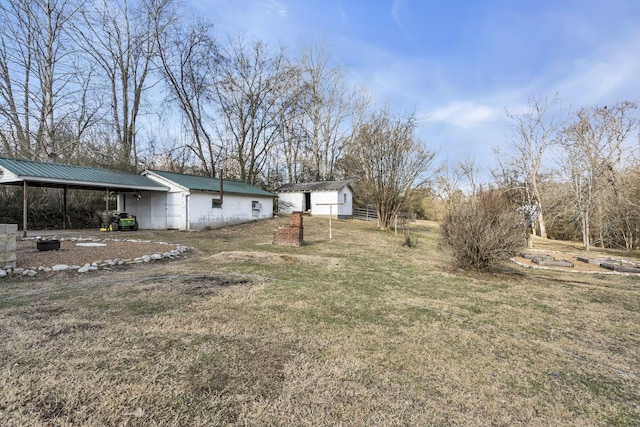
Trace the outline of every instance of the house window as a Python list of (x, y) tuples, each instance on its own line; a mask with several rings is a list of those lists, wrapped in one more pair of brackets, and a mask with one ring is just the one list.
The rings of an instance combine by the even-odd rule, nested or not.
[(212, 208), (221, 208), (222, 206), (220, 202), (220, 199), (212, 198)]
[(261, 212), (262, 205), (260, 202), (256, 201), (252, 201), (252, 213), (254, 217), (255, 217), (259, 216), (260, 210)]
[(347, 201), (347, 195), (345, 192), (343, 195), (343, 203), (345, 203), (346, 205)]

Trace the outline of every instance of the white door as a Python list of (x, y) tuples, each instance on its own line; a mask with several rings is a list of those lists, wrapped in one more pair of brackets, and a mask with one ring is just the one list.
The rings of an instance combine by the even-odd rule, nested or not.
[(167, 229), (183, 229), (183, 211), (182, 202), (183, 198), (182, 193), (176, 192), (178, 193), (167, 193)]

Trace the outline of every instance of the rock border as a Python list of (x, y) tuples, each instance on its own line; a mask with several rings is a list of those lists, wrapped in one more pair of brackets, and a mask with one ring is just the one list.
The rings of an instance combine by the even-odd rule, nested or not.
[(563, 272), (582, 274), (590, 274), (611, 275), (634, 276), (640, 276), (640, 273), (634, 272), (623, 271), (619, 269), (615, 270), (591, 271), (584, 271), (573, 269), (539, 265), (529, 265), (521, 262), (512, 257), (509, 260), (524, 269), (532, 269), (549, 270)]
[[(96, 261), (82, 265), (74, 265), (58, 264), (51, 266), (41, 266), (33, 268), (0, 268), (0, 278), (12, 276), (20, 276), (33, 277), (41, 273), (68, 271), (75, 271), (78, 273), (85, 273), (118, 266), (145, 263), (166, 259), (174, 259), (179, 257), (186, 252), (193, 250), (194, 248), (172, 243), (137, 239), (122, 239), (108, 238), (104, 239), (71, 237), (72, 238), (59, 238), (60, 241), (81, 242), (118, 242), (151, 243), (165, 245), (175, 245), (174, 249), (169, 250), (164, 252), (141, 256), (134, 259), (122, 259), (118, 258), (101, 261)], [(39, 236), (22, 238), (22, 240), (42, 240)]]

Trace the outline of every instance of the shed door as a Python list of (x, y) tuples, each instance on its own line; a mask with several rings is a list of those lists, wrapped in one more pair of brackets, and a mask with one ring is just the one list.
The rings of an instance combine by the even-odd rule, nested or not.
[(183, 220), (182, 197), (182, 193), (169, 193), (167, 196), (167, 229), (183, 229)]
[(311, 208), (311, 194), (310, 192), (306, 192), (305, 194), (304, 192), (304, 201), (303, 212), (309, 211)]

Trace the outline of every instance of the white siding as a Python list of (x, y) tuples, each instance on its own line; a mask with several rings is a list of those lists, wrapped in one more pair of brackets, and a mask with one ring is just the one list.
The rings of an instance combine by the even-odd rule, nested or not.
[[(218, 196), (210, 193), (196, 193), (191, 194), (189, 201), (189, 215), (190, 219), (189, 226), (190, 229), (202, 229), (206, 227), (215, 227), (252, 221), (259, 219), (271, 218), (273, 213), (273, 199), (270, 197), (243, 195), (237, 195), (225, 193), (223, 197), (223, 203), (221, 207), (212, 208), (212, 198), (218, 199)], [(257, 202), (254, 210), (254, 202)]]
[(120, 212), (126, 212), (137, 217), (139, 228), (151, 229), (151, 202), (152, 192), (141, 192), (138, 200), (133, 193), (124, 193), (119, 195), (118, 200), (118, 206), (117, 210)]
[(140, 229), (167, 229), (167, 193), (163, 192), (140, 192), (140, 199), (136, 198), (134, 193), (122, 193), (118, 199), (118, 211), (125, 212), (136, 216)]
[(289, 214), (295, 211), (303, 211), (304, 197), (304, 193), (300, 192), (291, 192), (289, 193), (281, 193), (278, 195), (279, 199), (279, 212)]
[(184, 192), (172, 192), (167, 194), (167, 228), (172, 229), (186, 229), (186, 218), (187, 212), (185, 199), (186, 195)]
[(0, 184), (15, 182), (19, 182), (21, 180), (15, 174), (4, 168), (0, 168), (2, 172), (0, 175)]
[[(339, 190), (323, 191), (312, 191), (310, 195), (311, 204), (310, 209), (311, 216), (329, 216), (330, 211), (333, 217), (346, 218), (352, 217), (353, 213), (353, 195), (350, 186), (346, 185)], [(278, 194), (279, 200), (279, 212), (289, 214), (295, 211), (304, 211), (305, 192), (283, 192)], [(330, 207), (327, 203), (335, 204)]]
[(216, 227), (262, 219), (271, 218), (273, 214), (273, 198), (262, 196), (238, 195), (225, 193), (222, 208), (212, 208), (212, 199), (219, 199), (217, 194), (202, 192), (186, 193), (142, 192), (139, 201), (130, 193), (120, 195), (118, 206), (118, 210), (136, 215), (140, 229), (161, 229), (173, 228), (182, 230), (189, 229), (199, 230), (208, 227)]
[(343, 203), (338, 206), (338, 216), (341, 218), (348, 218), (352, 217), (353, 213), (353, 197), (351, 189), (347, 186), (344, 186), (340, 191), (338, 195), (339, 203)]
[(339, 203), (338, 196), (338, 191), (319, 191), (311, 193), (311, 216), (329, 216), (330, 212), (334, 215), (332, 216), (337, 218), (338, 206), (329, 206), (324, 204), (330, 203), (334, 204)]

